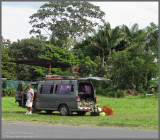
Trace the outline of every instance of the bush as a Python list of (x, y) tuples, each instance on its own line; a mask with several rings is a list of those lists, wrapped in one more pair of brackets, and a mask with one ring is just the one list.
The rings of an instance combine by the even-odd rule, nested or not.
[(151, 90), (149, 90), (148, 89), (147, 94), (154, 94), (154, 96), (156, 92)]
[(125, 97), (125, 92), (122, 90), (117, 90), (116, 95), (117, 98)]
[(118, 98), (125, 97), (125, 92), (122, 90), (117, 90), (116, 92), (114, 91), (107, 92), (107, 96), (110, 97), (114, 97)]
[(111, 92), (107, 92), (107, 96), (110, 97), (116, 97), (116, 92), (110, 91)]
[(139, 88), (137, 92), (142, 93), (146, 92), (145, 91), (142, 87), (140, 88)]
[(105, 89), (104, 89), (100, 86), (96, 89), (96, 93), (99, 95), (103, 95), (106, 96), (107, 95)]
[(4, 92), (5, 94), (3, 95), (8, 96), (15, 96), (17, 89), (16, 87), (8, 88), (7, 86), (4, 90)]

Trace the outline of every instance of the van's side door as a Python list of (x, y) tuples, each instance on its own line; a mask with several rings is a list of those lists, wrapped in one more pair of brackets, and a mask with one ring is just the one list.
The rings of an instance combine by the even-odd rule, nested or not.
[(76, 104), (76, 97), (75, 93), (76, 95), (75, 89), (75, 85), (73, 84), (61, 83), (63, 84), (56, 84), (55, 87), (54, 96), (55, 96), (54, 100), (55, 98), (55, 103), (54, 103), (57, 108), (59, 108), (57, 107), (61, 104), (66, 104), (69, 108), (70, 109), (75, 109), (77, 107)]
[(53, 101), (53, 96), (54, 84), (50, 84), (46, 83), (47, 84), (43, 83), (45, 84), (39, 84), (39, 88), (38, 86), (39, 91), (37, 95), (36, 102), (36, 108), (39, 109), (50, 109), (54, 108), (52, 103)]

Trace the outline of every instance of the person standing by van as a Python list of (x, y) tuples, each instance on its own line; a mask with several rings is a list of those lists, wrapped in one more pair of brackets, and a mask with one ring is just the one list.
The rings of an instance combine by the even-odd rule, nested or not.
[(26, 104), (27, 108), (27, 112), (24, 114), (32, 114), (32, 109), (34, 94), (34, 90), (32, 89), (30, 84), (28, 85), (28, 89), (27, 93), (22, 93), (25, 94), (26, 94), (27, 99)]

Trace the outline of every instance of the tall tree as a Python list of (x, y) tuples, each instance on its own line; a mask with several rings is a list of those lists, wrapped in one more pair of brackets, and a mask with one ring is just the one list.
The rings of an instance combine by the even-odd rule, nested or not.
[(27, 59), (31, 59), (38, 58), (43, 55), (47, 56), (48, 54), (48, 52), (50, 52), (52, 48), (44, 41), (34, 38), (29, 38), (31, 39), (25, 39), (19, 40), (16, 42), (14, 42), (11, 44), (9, 50), (10, 48), (9, 54), (11, 57), (17, 60)]
[(67, 38), (70, 38), (72, 42), (76, 41), (79, 38), (86, 35), (87, 34), (92, 31), (94, 27), (98, 26), (99, 23), (105, 21), (103, 20), (105, 13), (101, 11), (99, 7), (92, 4), (88, 2), (78, 1), (64, 1), (62, 2), (50, 2), (43, 5), (40, 8), (37, 12), (30, 16), (30, 22), (33, 28), (30, 32), (31, 33), (40, 34), (41, 36), (43, 32), (44, 32), (49, 35), (50, 38), (58, 40), (64, 40), (64, 42), (63, 47), (64, 45), (65, 47)]
[(129, 46), (133, 43), (138, 43), (142, 46), (146, 45), (145, 44), (145, 37), (146, 33), (143, 29), (139, 29), (139, 25), (136, 23), (134, 24), (133, 24), (131, 28), (127, 27), (126, 25), (122, 25), (122, 26), (121, 30), (126, 34), (126, 38), (124, 39), (125, 41), (125, 47)]
[(100, 50), (101, 54), (102, 62), (102, 66), (104, 66), (104, 63), (106, 59), (104, 58), (109, 54), (111, 54), (113, 48), (114, 48), (125, 38), (125, 34), (121, 31), (119, 26), (118, 26), (113, 29), (111, 29), (111, 27), (109, 23), (107, 23), (100, 29), (99, 30), (97, 34), (96, 31), (93, 37), (90, 37), (92, 48), (93, 46), (96, 50)]
[(11, 59), (8, 53), (9, 51), (9, 49), (8, 48), (10, 44), (7, 44), (7, 45), (2, 43), (1, 47), (2, 51), (2, 77), (10, 79), (16, 79), (16, 70), (15, 72), (16, 68), (16, 66), (14, 63), (6, 62), (10, 60), (11, 60)]
[(156, 25), (156, 24), (152, 22), (151, 24), (150, 22), (150, 26), (147, 26), (145, 30), (146, 30), (146, 44), (145, 49), (146, 51), (150, 51), (154, 54), (155, 58), (159, 59), (158, 58), (158, 25)]
[[(38, 39), (32, 38), (28, 39), (25, 39), (19, 40), (16, 42), (14, 42), (9, 46), (8, 51), (9, 49), (8, 54), (12, 60), (21, 60), (34, 59), (39, 58), (43, 56), (48, 56), (48, 54), (51, 50), (52, 48), (44, 41)], [(20, 80), (32, 80), (38, 78), (36, 77), (41, 75), (38, 75), (34, 72), (35, 66), (20, 64), (18, 66), (17, 64), (16, 71), (15, 69), (17, 75), (17, 79)]]
[(117, 88), (122, 89), (134, 89), (138, 91), (140, 88), (147, 89), (148, 89), (151, 78), (156, 77), (158, 74), (158, 67), (157, 63), (154, 62), (154, 57), (151, 52), (144, 51), (142, 47), (135, 43), (133, 44), (124, 50), (119, 52), (115, 52), (111, 55), (108, 58), (108, 62), (112, 64), (111, 70), (110, 71), (112, 75), (113, 80), (115, 85), (117, 85)]

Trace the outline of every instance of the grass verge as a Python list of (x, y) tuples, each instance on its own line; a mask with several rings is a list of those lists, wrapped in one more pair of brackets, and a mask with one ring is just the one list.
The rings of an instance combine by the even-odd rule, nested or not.
[(15, 103), (14, 97), (2, 97), (2, 122), (7, 122), (28, 123), (40, 124), (49, 125), (66, 125), (79, 126), (100, 127), (111, 127), (122, 128), (143, 129), (153, 129), (158, 130), (158, 98), (154, 96), (150, 97), (145, 97), (145, 98), (134, 96), (130, 96), (123, 98), (109, 98), (102, 96), (97, 96), (97, 104), (101, 104), (100, 105), (102, 109), (104, 105), (114, 109), (114, 114), (111, 116), (90, 116), (90, 112), (89, 112), (84, 116), (78, 116), (74, 112), (72, 116), (61, 116), (60, 117), (59, 112), (55, 111), (50, 115), (47, 114), (43, 111), (39, 113), (35, 113), (31, 115), (25, 115), (26, 109), (27, 108), (20, 108), (17, 103)]

